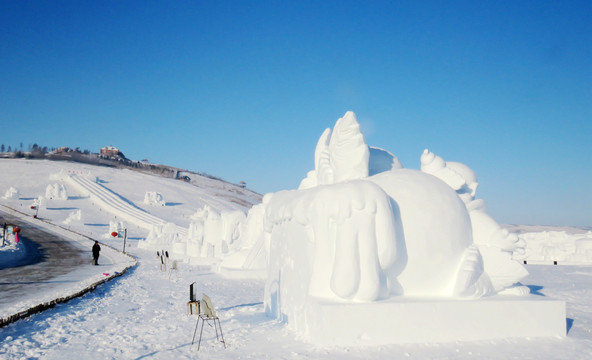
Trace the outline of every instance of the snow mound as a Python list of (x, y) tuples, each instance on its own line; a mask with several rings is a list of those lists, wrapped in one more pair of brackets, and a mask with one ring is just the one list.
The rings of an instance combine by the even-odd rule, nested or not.
[(71, 225), (81, 225), (82, 223), (82, 211), (79, 209), (69, 214), (67, 218), (63, 221), (64, 224)]
[(5, 192), (5, 194), (3, 197), (3, 199), (10, 200), (18, 200), (20, 197), (20, 192), (17, 188), (11, 187)]
[(147, 205), (158, 206), (165, 206), (166, 204), (163, 197), (161, 193), (157, 192), (146, 192), (143, 203)]
[[(5, 241), (4, 245), (0, 247), (0, 269), (10, 267), (17, 263), (21, 260), (25, 258), (27, 255), (26, 247), (23, 242), (14, 242), (14, 235), (9, 235)], [(2, 237), (0, 233), (0, 242), (2, 241)]]

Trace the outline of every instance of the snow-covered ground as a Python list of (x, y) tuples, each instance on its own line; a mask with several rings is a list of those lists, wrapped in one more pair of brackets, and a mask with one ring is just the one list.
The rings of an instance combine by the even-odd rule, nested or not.
[[(530, 274), (522, 283), (529, 286), (532, 293), (566, 301), (568, 334), (566, 338), (508, 339), (475, 342), (429, 343), (367, 347), (324, 347), (306, 343), (275, 320), (266, 317), (263, 307), (264, 281), (228, 279), (212, 271), (209, 266), (199, 266), (180, 263), (177, 270), (161, 271), (155, 252), (138, 248), (138, 243), (148, 235), (148, 230), (128, 221), (128, 251), (138, 258), (138, 265), (126, 274), (84, 296), (0, 329), (0, 354), (7, 359), (59, 359), (77, 357), (84, 359), (188, 359), (192, 358), (307, 359), (332, 358), (358, 359), (377, 358), (430, 358), (434, 359), (455, 358), (592, 359), (592, 269), (587, 244), (592, 235), (588, 229), (555, 229), (510, 227), (527, 241), (526, 260), (550, 260), (545, 257), (554, 248), (583, 253), (580, 266), (526, 265)], [(156, 218), (187, 228), (191, 222), (191, 216), (206, 205), (218, 210), (246, 210), (260, 201), (260, 197), (239, 187), (209, 179), (192, 179), (192, 184), (131, 171), (62, 162), (19, 160), (0, 160), (0, 196), (13, 187), (19, 190), (18, 198), (8, 196), (0, 202), (33, 215), (30, 205), (41, 195), (46, 199), (40, 204), (39, 217), (97, 239), (116, 248), (122, 248), (122, 239), (109, 237), (109, 222), (122, 219), (73, 186), (65, 185), (68, 196), (47, 197), (49, 185), (56, 189), (60, 172), (100, 178), (98, 183), (116, 194), (131, 206), (142, 209)], [(188, 315), (186, 305), (189, 295), (189, 284), (196, 281), (198, 296), (204, 293), (209, 295), (221, 319), (227, 349), (215, 341), (214, 328), (206, 326), (200, 352), (191, 343), (197, 317)], [(159, 192), (163, 201), (143, 203), (148, 192)], [(356, 315), (351, 313), (351, 323), (355, 325)], [(564, 246), (562, 239), (575, 245)], [(535, 250), (545, 247), (547, 252)]]
[[(8, 267), (18, 263), (27, 256), (27, 249), (23, 242), (14, 242), (14, 234), (8, 233), (4, 241), (4, 245), (0, 247), (0, 268)], [(3, 237), (0, 232), (0, 242), (3, 242)]]
[[(266, 317), (263, 310), (263, 281), (226, 279), (207, 270), (181, 264), (179, 270), (171, 274), (159, 271), (159, 262), (151, 252), (132, 247), (140, 262), (136, 269), (89, 294), (11, 325), (0, 330), (0, 351), (5, 359), (62, 359), (76, 356), (82, 359), (277, 359), (368, 359), (372, 358), (397, 359), (452, 359), (588, 359), (592, 357), (592, 305), (589, 300), (592, 295), (592, 267), (528, 265), (531, 275), (522, 283), (530, 286), (535, 293), (567, 301), (568, 338), (508, 339), (492, 341), (381, 346), (377, 347), (320, 347), (303, 342), (275, 321)], [(206, 293), (210, 296), (221, 320), (227, 349), (215, 341), (214, 329), (206, 326), (200, 352), (191, 343), (196, 323), (196, 317), (187, 315), (186, 304), (189, 294), (188, 284), (196, 282), (198, 293)], [(356, 317), (353, 313), (350, 321), (355, 324)]]

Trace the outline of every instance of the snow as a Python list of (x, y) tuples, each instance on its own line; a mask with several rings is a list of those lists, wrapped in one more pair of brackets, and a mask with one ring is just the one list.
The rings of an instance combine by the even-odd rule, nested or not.
[(63, 222), (64, 224), (69, 225), (81, 225), (82, 223), (82, 212), (79, 208), (78, 210), (72, 212)]
[[(571, 328), (567, 338), (550, 337), (525, 339), (511, 338), (483, 341), (458, 341), (357, 347), (353, 346), (321, 346), (305, 342), (274, 320), (265, 316), (262, 303), (264, 281), (227, 279), (208, 270), (182, 264), (170, 280), (168, 272), (159, 272), (157, 260), (151, 252), (132, 247), (133, 254), (139, 257), (139, 265), (132, 271), (89, 294), (18, 322), (0, 330), (0, 351), (5, 359), (39, 358), (44, 359), (62, 359), (74, 356), (84, 359), (137, 359), (142, 357), (156, 359), (320, 359), (424, 359), (428, 358), (481, 359), (535, 358), (556, 359), (589, 359), (592, 355), (592, 306), (589, 301), (592, 291), (592, 268), (586, 267), (564, 266), (560, 267), (527, 265), (530, 275), (523, 282), (545, 297), (566, 300), (568, 324)], [(188, 285), (193, 281), (197, 283), (199, 298), (203, 292), (210, 296), (221, 322), (228, 348), (216, 342), (213, 328), (205, 327), (200, 352), (191, 343), (197, 317), (187, 315), (186, 303), (189, 297)], [(344, 320), (345, 324), (356, 324), (358, 316), (350, 313)]]
[(544, 231), (524, 233), (517, 236), (527, 244), (524, 260), (530, 263), (545, 263), (549, 264), (555, 262), (562, 265), (569, 264), (581, 264), (592, 265), (592, 231), (588, 231), (584, 233), (579, 233), (571, 234), (564, 230), (559, 231)]
[(3, 198), (3, 199), (12, 200), (18, 200), (20, 196), (20, 191), (17, 189), (13, 187), (11, 187), (7, 189)]
[[(592, 309), (588, 299), (592, 294), (592, 267), (567, 263), (592, 264), (590, 250), (591, 232), (569, 229), (522, 232), (520, 227), (502, 227), (487, 215), (484, 200), (476, 198), (477, 177), (467, 165), (445, 161), (427, 151), (421, 157), (422, 170), (404, 169), (391, 152), (367, 146), (353, 113), (347, 113), (332, 130), (323, 132), (315, 152), (315, 169), (309, 172), (298, 189), (268, 194), (263, 199), (230, 184), (192, 177), (192, 184), (131, 171), (48, 161), (0, 160), (0, 191), (18, 186), (20, 194), (3, 199), (1, 203), (32, 215), (29, 203), (43, 196), (38, 217), (89, 236), (121, 249), (123, 240), (108, 234), (128, 229), (128, 251), (138, 259), (138, 265), (125, 275), (78, 299), (0, 329), (0, 351), (6, 359), (32, 358), (57, 359), (78, 356), (87, 359), (196, 358), (196, 346), (190, 346), (197, 318), (187, 314), (188, 284), (196, 282), (199, 292), (209, 295), (220, 317), (228, 349), (216, 342), (213, 329), (206, 327), (199, 358), (347, 358), (588, 358), (592, 356)], [(41, 291), (35, 298), (0, 310), (10, 312), (73, 289), (58, 287)], [(163, 272), (154, 251), (166, 250), (181, 263), (173, 270), (171, 261)], [(551, 248), (563, 251), (564, 266), (530, 265), (536, 259), (546, 262), (553, 258)], [(46, 188), (58, 182), (68, 187), (67, 199), (47, 197)], [(168, 200), (163, 207), (143, 204), (147, 192), (159, 193)], [(95, 280), (101, 275), (83, 271), (78, 285)], [(459, 329), (459, 319), (478, 328)], [(518, 281), (525, 286), (512, 286)]]
[(143, 203), (147, 205), (160, 206), (165, 206), (166, 204), (163, 197), (161, 193), (152, 191), (148, 191), (150, 192), (146, 192)]
[(13, 234), (9, 230), (5, 239), (4, 239), (0, 228), (0, 242), (3, 242), (3, 244), (0, 248), (0, 269), (13, 266), (23, 259), (27, 257), (27, 249), (26, 245), (22, 242), (16, 242), (15, 234)]
[[(75, 271), (58, 276), (46, 283), (40, 283), (37, 287), (36, 292), (24, 294), (20, 297), (18, 302), (0, 302), (0, 318), (5, 318), (24, 311), (39, 304), (48, 303), (61, 297), (81, 291), (94, 283), (103, 279), (107, 276), (113, 276), (122, 271), (127, 267), (133, 265), (136, 261), (112, 248), (106, 246), (101, 249), (101, 264), (100, 271), (90, 264), (79, 268)], [(65, 238), (70, 240), (73, 245), (83, 250), (88, 250), (94, 242), (85, 237), (69, 231), (52, 224), (23, 215), (17, 212), (3, 207), (2, 210), (23, 221), (31, 222), (35, 225), (57, 234)], [(8, 281), (14, 279), (3, 279)], [(17, 260), (13, 257), (12, 261)]]
[(57, 183), (55, 184), (51, 184), (47, 186), (45, 194), (45, 198), (50, 199), (52, 199), (67, 200), (68, 198), (67, 192), (65, 186), (62, 184)]

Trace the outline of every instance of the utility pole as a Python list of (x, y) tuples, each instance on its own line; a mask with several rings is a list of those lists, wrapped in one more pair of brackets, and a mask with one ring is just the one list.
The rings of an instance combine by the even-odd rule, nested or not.
[(126, 253), (125, 249), (126, 245), (127, 233), (127, 229), (128, 228), (124, 229), (124, 238), (123, 251), (124, 255)]

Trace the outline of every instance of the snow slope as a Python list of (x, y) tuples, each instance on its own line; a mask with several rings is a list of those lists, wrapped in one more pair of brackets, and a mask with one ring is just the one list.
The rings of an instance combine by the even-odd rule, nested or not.
[[(151, 230), (154, 225), (161, 225), (166, 223), (162, 220), (153, 215), (134, 206), (106, 188), (98, 183), (90, 180), (86, 177), (80, 176), (76, 174), (72, 174), (66, 177), (70, 184), (77, 188), (84, 193), (87, 193), (90, 198), (96, 202), (105, 210), (120, 217), (128, 222), (139, 226), (147, 230)], [(187, 229), (177, 226), (177, 233), (187, 236)]]
[[(20, 160), (0, 159), (0, 193), (4, 193), (12, 187), (20, 192), (20, 199), (0, 199), (0, 202), (31, 214), (35, 212), (28, 207), (39, 197), (45, 197), (47, 186), (57, 183), (64, 183), (68, 194), (68, 200), (44, 198), (39, 213), (39, 217), (61, 224), (75, 211), (81, 210), (82, 216), (81, 224), (70, 227), (98, 238), (108, 234), (109, 221), (124, 221), (128, 228), (128, 236), (135, 238), (145, 238), (150, 230), (148, 224), (163, 222), (171, 222), (186, 230), (191, 222), (191, 216), (206, 205), (217, 211), (229, 211), (238, 210), (246, 212), (251, 206), (261, 201), (261, 196), (239, 186), (203, 177), (194, 176), (190, 183), (125, 169), (118, 169), (68, 162), (59, 162), (43, 160)], [(167, 201), (165, 206), (151, 206), (143, 204), (146, 192), (159, 191)]]

